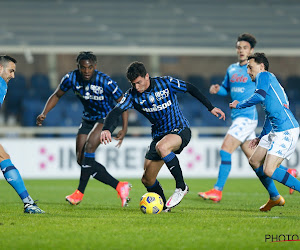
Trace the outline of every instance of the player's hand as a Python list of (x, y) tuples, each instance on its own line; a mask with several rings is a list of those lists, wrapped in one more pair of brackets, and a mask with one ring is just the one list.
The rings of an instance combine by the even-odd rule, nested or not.
[(116, 140), (118, 140), (118, 144), (115, 146), (118, 148), (120, 147), (126, 134), (126, 131), (122, 130), (120, 130), (117, 135), (117, 136), (113, 138)]
[(100, 142), (101, 144), (105, 144), (105, 145), (110, 143), (112, 141), (111, 134), (109, 130), (105, 130), (101, 132), (100, 137)]
[(236, 108), (236, 107), (239, 102), (240, 101), (234, 100), (233, 102), (229, 103), (229, 106), (231, 109)]
[(260, 140), (259, 138), (255, 138), (251, 140), (249, 144), (249, 148), (254, 149), (256, 148)]
[(219, 119), (223, 119), (225, 122), (225, 113), (220, 109), (216, 107), (210, 111), (211, 113), (217, 117), (219, 117)]
[(42, 126), (42, 124), (46, 117), (46, 115), (42, 114), (41, 114), (37, 117), (36, 122), (36, 123), (38, 126)]
[(209, 91), (210, 94), (217, 94), (220, 88), (220, 85), (218, 84), (213, 84), (215, 85), (211, 85)]

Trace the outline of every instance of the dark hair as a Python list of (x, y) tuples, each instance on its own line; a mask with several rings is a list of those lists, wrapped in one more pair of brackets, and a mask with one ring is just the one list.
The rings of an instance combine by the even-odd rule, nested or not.
[(239, 35), (237, 39), (237, 42), (241, 41), (245, 41), (249, 43), (252, 49), (253, 48), (254, 48), (257, 42), (255, 37), (252, 35), (248, 33), (244, 33), (244, 34)]
[(78, 65), (80, 61), (83, 60), (89, 60), (96, 64), (97, 63), (97, 59), (95, 55), (94, 56), (93, 52), (87, 51), (83, 51), (79, 53), (79, 56), (78, 54), (76, 61)]
[(145, 77), (147, 73), (146, 69), (143, 63), (136, 61), (129, 65), (127, 69), (127, 73), (126, 75), (128, 79), (130, 82), (134, 81), (137, 77), (142, 76), (140, 77)]
[(265, 54), (263, 53), (257, 53), (259, 52), (255, 53), (254, 54), (249, 56), (248, 59), (248, 60), (253, 59), (254, 59), (254, 61), (258, 64), (262, 63), (264, 64), (264, 68), (267, 72), (269, 68), (269, 62)]
[(16, 64), (17, 62), (17, 60), (10, 56), (6, 55), (0, 55), (0, 63), (1, 65), (5, 65), (9, 62), (11, 61), (12, 62)]

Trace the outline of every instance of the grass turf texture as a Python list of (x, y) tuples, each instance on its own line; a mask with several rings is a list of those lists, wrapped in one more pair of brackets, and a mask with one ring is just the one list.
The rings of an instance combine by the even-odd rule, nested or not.
[[(92, 179), (86, 190), (83, 202), (76, 206), (71, 206), (63, 198), (74, 191), (79, 181), (71, 180), (26, 180), (25, 184), (33, 199), (39, 199), (39, 205), (47, 214), (35, 215), (24, 214), (22, 204), (14, 190), (4, 180), (0, 180), (0, 226), (1, 236), (0, 249), (201, 249), (205, 248), (210, 249), (300, 249), (300, 241), (288, 242), (265, 242), (265, 235), (300, 235), (300, 218), (299, 214), (300, 202), (300, 196), (297, 191), (292, 195), (288, 195), (288, 188), (281, 185), (277, 185), (280, 192), (286, 199), (286, 205), (282, 207), (274, 207), (270, 212), (264, 213), (259, 211), (259, 207), (265, 203), (269, 197), (257, 179), (229, 179), (223, 193), (223, 200), (217, 204), (210, 201), (205, 201), (198, 197), (197, 193), (211, 188), (216, 181), (211, 179), (186, 179), (191, 191), (171, 213), (162, 213), (158, 215), (151, 215), (143, 214), (139, 209), (139, 199), (146, 191), (139, 180), (131, 179), (133, 186), (131, 193), (131, 201), (129, 207), (123, 208), (115, 190)], [(167, 198), (173, 193), (175, 186), (173, 179), (161, 179)]]

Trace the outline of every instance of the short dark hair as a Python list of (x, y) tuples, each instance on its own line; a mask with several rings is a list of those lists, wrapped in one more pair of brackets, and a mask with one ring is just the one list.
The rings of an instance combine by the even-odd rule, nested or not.
[(136, 61), (135, 61), (128, 66), (126, 75), (128, 80), (131, 82), (135, 80), (137, 77), (142, 76), (140, 77), (145, 77), (147, 73), (146, 69), (143, 63)]
[(249, 43), (252, 49), (253, 48), (254, 48), (257, 42), (255, 37), (252, 35), (248, 33), (244, 33), (244, 34), (239, 35), (237, 39), (237, 42), (241, 41), (245, 41)]
[(262, 63), (264, 64), (264, 67), (267, 72), (269, 68), (269, 62), (265, 54), (263, 53), (257, 53), (259, 52), (255, 53), (254, 54), (249, 56), (248, 59), (248, 60), (253, 59), (254, 59), (255, 62), (259, 64)]
[(79, 56), (78, 54), (76, 61), (78, 65), (80, 61), (83, 60), (89, 60), (96, 64), (97, 63), (97, 59), (95, 55), (94, 56), (93, 52), (89, 51), (83, 51), (79, 53)]
[(9, 62), (12, 62), (16, 64), (17, 62), (18, 61), (14, 58), (10, 56), (6, 55), (0, 55), (0, 64), (4, 66), (5, 65)]

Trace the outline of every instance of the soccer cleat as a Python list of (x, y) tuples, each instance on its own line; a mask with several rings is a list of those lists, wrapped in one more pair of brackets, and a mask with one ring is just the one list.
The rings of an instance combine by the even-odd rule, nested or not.
[[(291, 174), (293, 177), (297, 178), (298, 176), (298, 171), (295, 169), (288, 169), (287, 172)], [(295, 190), (291, 188), (289, 190), (290, 195), (291, 194), (293, 194)]]
[(122, 207), (128, 206), (129, 200), (130, 202), (129, 192), (131, 189), (132, 185), (130, 183), (126, 182), (119, 182), (116, 189), (118, 193), (118, 195), (120, 198), (122, 203)]
[(185, 189), (183, 190), (180, 188), (176, 188), (174, 193), (168, 200), (166, 204), (166, 207), (169, 208), (169, 209), (174, 207), (178, 205), (186, 194), (189, 192), (189, 188), (186, 184), (185, 187)]
[(267, 203), (260, 207), (260, 211), (267, 212), (265, 211), (269, 211), (275, 206), (284, 206), (285, 202), (284, 198), (280, 195), (279, 199), (275, 200), (273, 200), (269, 199)]
[(74, 193), (65, 197), (66, 198), (66, 202), (67, 201), (72, 205), (77, 205), (82, 201), (84, 194), (82, 193), (78, 190), (77, 189)]
[(29, 203), (25, 203), (24, 206), (24, 213), (33, 214), (41, 214), (46, 213), (38, 207), (36, 203), (31, 204)]
[(222, 191), (218, 190), (214, 188), (206, 192), (199, 192), (198, 195), (204, 199), (207, 200), (207, 199), (211, 200), (215, 202), (220, 202), (222, 198)]

